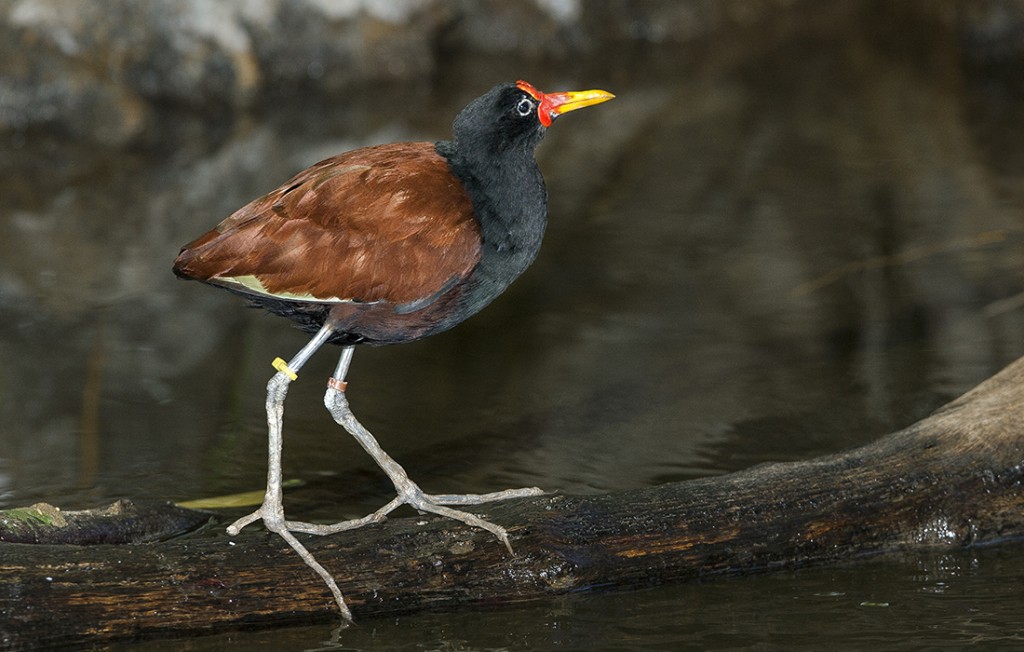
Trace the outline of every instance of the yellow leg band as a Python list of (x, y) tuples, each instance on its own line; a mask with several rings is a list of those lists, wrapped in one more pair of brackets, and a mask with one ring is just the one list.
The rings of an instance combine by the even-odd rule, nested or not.
[(276, 370), (284, 373), (293, 381), (297, 380), (297, 373), (290, 369), (285, 361), (279, 357), (274, 359), (272, 365)]

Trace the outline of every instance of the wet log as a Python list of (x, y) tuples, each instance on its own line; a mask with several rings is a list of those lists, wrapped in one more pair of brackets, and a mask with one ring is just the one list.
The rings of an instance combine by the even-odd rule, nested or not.
[(38, 503), (28, 507), (0, 511), (0, 543), (60, 544), (75, 545), (145, 543), (165, 540), (195, 530), (211, 519), (211, 513), (180, 507), (166, 501), (139, 503), (121, 498), (108, 506), (97, 509), (66, 511), (47, 503)]
[[(807, 461), (763, 465), (734, 474), (594, 497), (553, 495), (493, 505), (477, 511), (510, 528), (515, 557), (488, 534), (435, 517), (397, 518), (384, 524), (326, 538), (303, 537), (310, 550), (334, 574), (357, 620), (398, 612), (522, 601), (591, 588), (632, 587), (851, 560), (893, 551), (992, 544), (1024, 539), (1024, 358), (917, 424), (852, 451)], [(339, 615), (325, 586), (278, 538), (256, 530), (232, 539), (218, 533), (150, 544), (85, 546), (0, 544), (0, 640), (8, 648), (52, 647), (74, 641), (165, 635), (336, 619)]]

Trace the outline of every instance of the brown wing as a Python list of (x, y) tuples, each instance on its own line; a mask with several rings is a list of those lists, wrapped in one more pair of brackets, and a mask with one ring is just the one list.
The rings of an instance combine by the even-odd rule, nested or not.
[(435, 295), (453, 280), (467, 276), (479, 260), (481, 238), (469, 196), (430, 143), (403, 143), (355, 150), (321, 162), (300, 173), (278, 189), (236, 211), (213, 230), (184, 247), (175, 262), (175, 271), (181, 275), (255, 294), (295, 300), (329, 302), (351, 300), (367, 302), (384, 300), (398, 305)]

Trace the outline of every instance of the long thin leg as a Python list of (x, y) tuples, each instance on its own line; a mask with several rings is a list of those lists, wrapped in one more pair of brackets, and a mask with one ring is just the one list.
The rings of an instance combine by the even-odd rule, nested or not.
[(268, 464), (266, 492), (263, 503), (256, 511), (235, 521), (226, 529), (229, 535), (235, 536), (246, 526), (261, 519), (268, 530), (281, 536), (296, 552), (326, 583), (337, 603), (344, 619), (351, 622), (352, 616), (334, 579), (330, 574), (294, 536), (288, 529), (284, 516), (281, 463), (283, 442), (282, 428), (283, 416), (283, 406), (289, 385), (294, 376), (305, 363), (329, 338), (334, 330), (329, 321), (287, 364), (284, 369), (279, 370), (268, 382), (266, 406), (268, 426)]
[(468, 513), (443, 506), (478, 504), (491, 501), (539, 495), (544, 492), (536, 487), (513, 489), (485, 494), (445, 495), (431, 495), (424, 492), (411, 480), (406, 472), (380, 445), (353, 415), (344, 392), (346, 387), (345, 377), (353, 354), (352, 346), (343, 350), (334, 374), (328, 382), (325, 404), (335, 421), (344, 427), (374, 459), (392, 481), (398, 494), (396, 498), (375, 512), (362, 518), (328, 525), (288, 522), (289, 530), (324, 535), (352, 529), (384, 520), (387, 514), (403, 504), (407, 504), (418, 510), (442, 515), (491, 532), (513, 552), (505, 528)]

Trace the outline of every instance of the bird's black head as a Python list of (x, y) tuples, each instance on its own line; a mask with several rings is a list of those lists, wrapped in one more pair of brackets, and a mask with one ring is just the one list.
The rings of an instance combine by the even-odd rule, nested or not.
[(531, 152), (543, 138), (545, 130), (538, 117), (539, 100), (510, 82), (496, 86), (482, 96), (475, 99), (460, 112), (453, 122), (453, 136), (461, 151), (474, 150), (490, 156), (511, 151)]
[(474, 100), (461, 111), (453, 122), (453, 133), (455, 141), (460, 150), (472, 150), (491, 156), (512, 152), (531, 153), (540, 141), (555, 118), (564, 113), (611, 99), (613, 95), (604, 91), (595, 90), (544, 94), (525, 81), (499, 84), (482, 96)]

